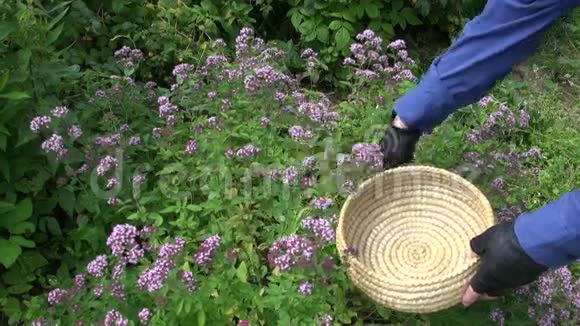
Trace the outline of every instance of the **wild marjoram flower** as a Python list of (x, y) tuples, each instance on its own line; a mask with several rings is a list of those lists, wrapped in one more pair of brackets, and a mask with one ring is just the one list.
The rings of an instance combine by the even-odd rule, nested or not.
[(314, 252), (314, 247), (310, 240), (304, 237), (296, 235), (292, 235), (283, 237), (276, 241), (270, 248), (268, 254), (268, 261), (271, 267), (278, 267), (281, 271), (285, 271), (297, 265), (302, 266), (311, 262)]
[(51, 137), (43, 142), (40, 147), (47, 153), (54, 152), (56, 155), (57, 159), (62, 159), (68, 152), (68, 151), (65, 147), (63, 137), (61, 136), (57, 133), (53, 133)]
[(163, 287), (165, 281), (169, 275), (169, 272), (176, 267), (174, 257), (182, 254), (184, 248), (185, 242), (182, 238), (176, 238), (174, 244), (165, 243), (160, 249), (157, 259), (150, 268), (143, 271), (139, 276), (137, 284), (139, 288), (151, 292), (155, 292), (159, 290)]
[(87, 265), (87, 272), (91, 275), (98, 278), (103, 277), (105, 273), (105, 270), (108, 264), (107, 257), (106, 255), (99, 255)]
[(308, 217), (302, 221), (302, 224), (305, 229), (309, 230), (319, 239), (324, 242), (330, 242), (334, 241), (335, 237), (335, 232), (332, 227), (330, 223), (327, 219), (319, 217), (319, 218)]
[(221, 238), (217, 235), (213, 235), (204, 240), (193, 257), (195, 263), (198, 265), (207, 267), (210, 266), (214, 256), (221, 242)]
[(417, 79), (408, 67), (415, 65), (414, 60), (410, 58), (406, 49), (406, 43), (402, 40), (396, 40), (387, 45), (387, 49), (391, 50), (395, 54), (397, 59), (393, 65), (389, 66), (388, 57), (384, 54), (382, 44), (384, 41), (371, 30), (366, 30), (356, 36), (356, 38), (360, 43), (353, 43), (350, 49), (353, 57), (344, 58), (344, 64), (350, 66), (355, 66), (355, 76), (362, 77), (362, 79), (368, 81), (377, 79), (387, 77), (387, 84), (390, 83), (405, 80), (413, 80)]
[(48, 128), (51, 122), (51, 117), (49, 116), (38, 116), (34, 118), (33, 118), (30, 123), (30, 130), (36, 133), (40, 131), (41, 129)]
[(333, 206), (334, 202), (331, 198), (325, 197), (321, 197), (313, 200), (311, 204), (315, 208), (323, 210), (327, 209)]

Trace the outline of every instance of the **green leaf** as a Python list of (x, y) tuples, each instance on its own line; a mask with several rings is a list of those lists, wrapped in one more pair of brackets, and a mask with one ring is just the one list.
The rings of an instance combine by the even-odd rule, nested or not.
[[(3, 74), (1, 78), (0, 79), (0, 91), (2, 91), (6, 85), (8, 81), (9, 77), (9, 70), (6, 70)], [(0, 40), (2, 39), (0, 36)], [(1, 27), (0, 29), (1, 31)]]
[(328, 39), (329, 34), (329, 30), (327, 26), (322, 25), (317, 28), (317, 39), (321, 42), (326, 43)]
[(12, 297), (8, 297), (4, 303), (3, 306), (3, 311), (9, 316), (14, 316), (19, 315), (21, 311), (20, 304), (20, 303), (16, 298)]
[(314, 24), (313, 21), (309, 20), (306, 20), (300, 25), (298, 29), (301, 34), (306, 35), (311, 34), (314, 28)]
[(369, 17), (370, 18), (375, 19), (373, 18), (378, 18), (380, 15), (380, 13), (378, 5), (371, 3), (372, 4), (368, 4), (366, 8), (366, 12)]
[(415, 13), (413, 10), (413, 9), (407, 7), (402, 10), (400, 14), (404, 17), (409, 24), (412, 25), (416, 26), (417, 25), (421, 25), (421, 22), (415, 14)]
[(74, 213), (75, 203), (76, 201), (75, 194), (67, 189), (63, 188), (59, 190), (58, 199), (59, 204), (67, 214), (71, 217), (72, 217)]
[(0, 94), (0, 98), (5, 98), (11, 100), (20, 100), (30, 98), (30, 96), (26, 93), (18, 91), (15, 91), (7, 93), (3, 94)]
[(19, 258), (19, 263), (28, 271), (33, 272), (39, 268), (48, 265), (49, 263), (45, 257), (42, 254), (35, 250), (28, 250), (23, 252)]
[(22, 222), (15, 224), (13, 224), (6, 226), (7, 230), (12, 234), (23, 234), (29, 232), (34, 232), (35, 230), (35, 226), (32, 222), (24, 221), (26, 222)]
[(204, 209), (201, 206), (197, 205), (196, 205), (191, 204), (186, 206), (186, 209), (191, 211), (194, 212), (202, 211)]
[(0, 216), (0, 225), (5, 226), (5, 227), (17, 224), (20, 222), (28, 220), (32, 215), (33, 208), (30, 198), (26, 198), (21, 201), (10, 211)]
[(395, 0), (392, 2), (392, 6), (393, 12), (397, 12), (403, 8), (404, 4), (403, 0)]
[[(69, 8), (65, 8), (60, 14), (53, 18), (49, 24), (47, 29), (50, 30), (58, 23), (62, 20), (62, 19), (67, 13)], [(70, 4), (70, 1), (69, 2)]]
[(238, 268), (236, 270), (236, 274), (239, 280), (244, 283), (247, 283), (247, 275), (248, 273), (247, 266), (245, 262), (246, 261), (242, 261)]
[(112, 1), (112, 8), (113, 12), (117, 14), (121, 12), (124, 8), (124, 1)]
[(7, 291), (11, 294), (22, 294), (27, 292), (34, 287), (30, 284), (26, 283), (21, 283), (23, 284), (19, 284), (8, 287)]
[(7, 268), (11, 267), (22, 252), (21, 247), (14, 243), (0, 237), (0, 262)]
[(336, 30), (343, 26), (343, 24), (342, 22), (337, 20), (333, 20), (329, 25), (329, 28), (332, 30)]
[(45, 219), (46, 226), (49, 232), (54, 235), (62, 235), (62, 232), (59, 224), (57, 220), (53, 217), (47, 217), (43, 218)]
[(198, 321), (197, 325), (202, 326), (206, 325), (205, 324), (206, 318), (205, 312), (202, 307), (202, 309), (199, 311), (197, 321)]
[(8, 22), (2, 22), (4, 23), (0, 24), (0, 41), (2, 41), (7, 38), (14, 28), (15, 27)]
[[(0, 134), (0, 149), (5, 152), (6, 151), (7, 143), (7, 136), (3, 134)], [(3, 159), (2, 162), (4, 162), (7, 167), (8, 165), (8, 163), (6, 159)], [(7, 176), (7, 180), (9, 179)], [(1, 169), (1, 164), (0, 167)]]
[(36, 246), (35, 242), (31, 240), (25, 239), (24, 237), (17, 235), (11, 235), (10, 240), (12, 242), (19, 245), (20, 246), (26, 248), (35, 248)]
[(349, 33), (346, 28), (342, 27), (336, 31), (335, 39), (337, 46), (340, 50), (344, 49), (347, 47), (350, 40), (350, 36)]
[(304, 16), (298, 11), (295, 11), (293, 15), (291, 17), (291, 22), (295, 29), (298, 29), (302, 21)]
[(59, 25), (55, 28), (56, 29), (51, 30), (48, 34), (45, 45), (50, 45), (56, 41), (62, 32), (65, 24), (63, 23)]

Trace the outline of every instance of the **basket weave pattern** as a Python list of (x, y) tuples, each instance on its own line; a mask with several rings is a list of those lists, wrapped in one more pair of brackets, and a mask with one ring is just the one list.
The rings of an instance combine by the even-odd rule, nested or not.
[(473, 185), (461, 177), (445, 170), (426, 166), (407, 166), (386, 171), (364, 182), (346, 201), (341, 211), (337, 231), (337, 248), (354, 284), (372, 299), (397, 311), (415, 313), (424, 313), (438, 311), (458, 304), (479, 263), (479, 258), (470, 250), (469, 240), (494, 224), (495, 220), (491, 206), (485, 196)]

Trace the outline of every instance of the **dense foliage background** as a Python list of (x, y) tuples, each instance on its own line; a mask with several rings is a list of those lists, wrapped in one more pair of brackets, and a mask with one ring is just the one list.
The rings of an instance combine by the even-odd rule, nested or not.
[[(459, 308), (428, 316), (402, 315), (374, 304), (351, 286), (333, 246), (335, 219), (343, 200), (358, 182), (381, 168), (376, 140), (387, 123), (393, 101), (412, 86), (439, 47), (422, 43), (420, 35), (437, 35), (444, 46), (482, 5), (476, 1), (242, 1), (58, 1), (8, 0), (0, 3), (0, 290), (3, 323), (116, 324), (130, 323), (175, 324), (194, 320), (198, 324), (288, 324), (291, 318), (298, 325), (354, 323), (487, 324), (577, 323), (580, 289), (573, 267), (560, 269), (499, 302), (483, 303), (466, 312)], [(568, 37), (568, 44), (558, 44), (558, 58), (552, 58), (554, 51), (542, 54), (545, 60), (522, 66), (517, 75), (505, 81), (479, 103), (463, 109), (419, 144), (418, 162), (447, 168), (465, 175), (487, 193), (502, 220), (513, 218), (525, 210), (538, 208), (578, 185), (580, 142), (578, 104), (567, 100), (578, 95), (578, 59), (564, 56), (580, 47), (580, 22), (574, 17), (554, 33)], [(558, 62), (558, 70), (551, 70), (544, 62)]]

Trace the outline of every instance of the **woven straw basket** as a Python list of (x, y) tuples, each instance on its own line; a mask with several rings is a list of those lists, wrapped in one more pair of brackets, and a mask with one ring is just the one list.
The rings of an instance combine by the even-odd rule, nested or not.
[(412, 313), (429, 313), (449, 308), (461, 302), (462, 296), (479, 263), (478, 256), (470, 250), (469, 240), (496, 223), (492, 209), (487, 199), (476, 187), (460, 176), (445, 170), (426, 166), (406, 166), (385, 171), (364, 182), (346, 201), (341, 211), (336, 236), (336, 244), (342, 261), (347, 267), (348, 273), (354, 285), (375, 301), (397, 311)]

